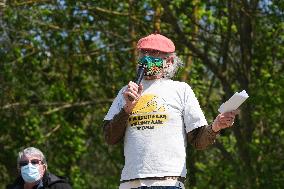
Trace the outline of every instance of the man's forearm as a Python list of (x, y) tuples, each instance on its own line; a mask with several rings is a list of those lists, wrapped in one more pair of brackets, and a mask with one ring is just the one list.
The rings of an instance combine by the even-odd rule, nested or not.
[(119, 113), (115, 115), (113, 119), (108, 121), (104, 121), (104, 126), (103, 124), (104, 130), (104, 134), (106, 142), (111, 145), (117, 144), (124, 136), (125, 130), (127, 125), (128, 117), (129, 119), (129, 114), (125, 112), (123, 107)]
[(196, 149), (201, 150), (205, 149), (206, 148), (210, 145), (212, 145), (215, 141), (216, 137), (219, 133), (218, 131), (217, 133), (212, 130), (212, 126), (211, 125), (207, 125), (207, 126), (200, 127), (188, 133), (188, 139), (189, 143), (193, 145)]

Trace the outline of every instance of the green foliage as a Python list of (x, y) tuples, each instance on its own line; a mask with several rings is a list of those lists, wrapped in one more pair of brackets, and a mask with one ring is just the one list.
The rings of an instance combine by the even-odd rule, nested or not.
[[(0, 188), (13, 181), (17, 174), (16, 164), (17, 152), (26, 147), (33, 146), (40, 148), (47, 157), (49, 170), (56, 174), (69, 177), (74, 188), (117, 188), (124, 161), (122, 144), (112, 147), (106, 145), (103, 138), (102, 121), (119, 89), (135, 77), (136, 56), (135, 51), (135, 42), (140, 38), (156, 30), (155, 24), (160, 24), (161, 33), (169, 37), (175, 42), (177, 53), (186, 64), (175, 79), (187, 82), (192, 86), (210, 123), (217, 114), (218, 106), (236, 91), (246, 89), (251, 97), (243, 106), (235, 127), (222, 132), (217, 144), (208, 150), (201, 152), (188, 148), (189, 178), (185, 188), (284, 188), (283, 156), (284, 134), (282, 127), (284, 120), (282, 115), (284, 102), (284, 63), (284, 48), (283, 1), (190, 1), (186, 0), (162, 1), (108, 1), (81, 0), (77, 1), (57, 0), (59, 1), (7, 1), (6, 7), (0, 7), (0, 117), (0, 170)], [(157, 7), (162, 7), (161, 20), (157, 19)]]

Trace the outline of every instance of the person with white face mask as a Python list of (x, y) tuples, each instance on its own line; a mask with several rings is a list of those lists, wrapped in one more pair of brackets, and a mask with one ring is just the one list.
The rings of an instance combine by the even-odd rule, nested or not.
[(18, 153), (17, 167), (19, 171), (20, 174), (13, 184), (7, 186), (7, 189), (42, 189), (46, 188), (55, 189), (71, 189), (70, 183), (69, 185), (66, 180), (57, 176), (54, 175), (47, 171), (47, 164), (46, 159), (42, 152), (38, 149), (33, 147), (29, 147)]

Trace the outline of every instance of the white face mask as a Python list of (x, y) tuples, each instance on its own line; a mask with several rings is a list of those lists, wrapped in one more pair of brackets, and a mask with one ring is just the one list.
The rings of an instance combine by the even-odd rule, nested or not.
[(22, 178), (23, 178), (25, 182), (29, 183), (33, 183), (37, 181), (41, 178), (40, 175), (39, 171), (37, 167), (38, 166), (32, 165), (30, 162), (29, 164), (22, 167), (21, 168), (21, 172)]

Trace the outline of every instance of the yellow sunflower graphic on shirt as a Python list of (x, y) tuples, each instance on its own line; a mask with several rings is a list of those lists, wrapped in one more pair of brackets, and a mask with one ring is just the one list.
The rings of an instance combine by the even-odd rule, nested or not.
[(142, 96), (141, 97), (136, 105), (133, 110), (128, 120), (131, 127), (135, 127), (139, 130), (150, 129), (154, 129), (156, 125), (157, 126), (163, 126), (166, 121), (168, 120), (167, 107), (167, 106), (164, 100), (155, 95), (151, 94), (147, 94)]

